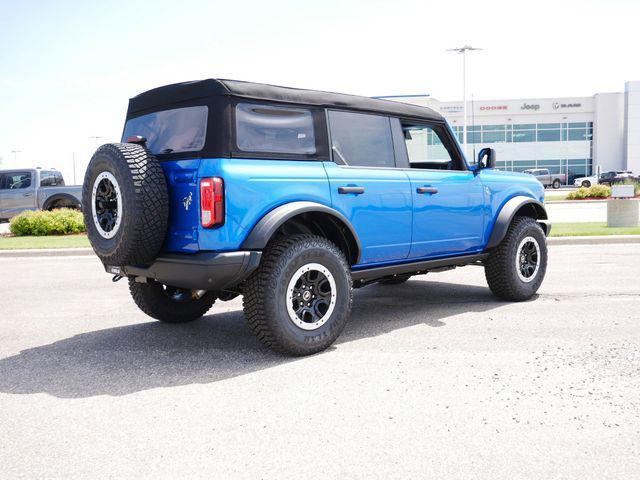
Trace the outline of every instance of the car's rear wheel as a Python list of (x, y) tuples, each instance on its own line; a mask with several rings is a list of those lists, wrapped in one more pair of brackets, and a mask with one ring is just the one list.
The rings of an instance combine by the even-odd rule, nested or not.
[(503, 241), (494, 249), (490, 253), (485, 263), (485, 277), (492, 292), (498, 297), (506, 300), (517, 301), (527, 300), (537, 292), (545, 276), (547, 264), (547, 253), (546, 238), (542, 229), (535, 219), (528, 217), (516, 217), (512, 222)]
[(324, 238), (311, 235), (295, 235), (278, 239), (269, 244), (263, 254), (260, 266), (249, 278), (243, 287), (245, 316), (251, 329), (261, 341), (272, 349), (296, 355), (309, 355), (325, 349), (333, 343), (342, 331), (350, 313), (352, 301), (352, 284), (347, 263), (343, 254), (336, 245)]
[(184, 289), (165, 285), (150, 279), (143, 283), (139, 283), (133, 278), (129, 278), (129, 287), (132, 298), (138, 307), (145, 313), (155, 319), (168, 323), (183, 323), (193, 321), (205, 315), (215, 302), (216, 297), (212, 292)]
[(559, 189), (561, 185), (561, 183), (559, 179), (555, 179), (552, 184), (552, 187), (555, 189)]

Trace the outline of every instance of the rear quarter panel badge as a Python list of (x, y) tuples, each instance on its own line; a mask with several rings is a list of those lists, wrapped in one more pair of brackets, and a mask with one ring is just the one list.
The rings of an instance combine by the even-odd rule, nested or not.
[(189, 192), (189, 194), (183, 198), (183, 204), (185, 211), (188, 211), (190, 206), (192, 202), (192, 192)]

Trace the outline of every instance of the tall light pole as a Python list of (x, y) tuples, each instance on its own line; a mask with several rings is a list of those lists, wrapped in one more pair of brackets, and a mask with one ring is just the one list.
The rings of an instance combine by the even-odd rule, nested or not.
[(461, 54), (463, 59), (463, 149), (466, 156), (467, 154), (467, 113), (466, 90), (467, 77), (466, 74), (466, 55), (467, 51), (471, 51), (482, 50), (481, 48), (475, 48), (469, 45), (465, 45), (465, 46), (457, 48), (449, 49), (447, 51), (455, 52)]

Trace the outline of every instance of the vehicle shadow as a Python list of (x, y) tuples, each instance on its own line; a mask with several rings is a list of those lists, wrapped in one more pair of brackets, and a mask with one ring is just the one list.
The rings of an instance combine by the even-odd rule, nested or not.
[[(295, 361), (305, 361), (305, 358), (292, 358), (272, 352), (257, 341), (246, 325), (241, 310), (211, 315), (190, 324), (172, 325), (155, 322), (136, 324), (84, 333), (46, 345), (24, 350), (18, 354), (0, 360), (0, 392), (16, 394), (46, 393), (60, 398), (81, 398), (99, 395), (119, 396), (154, 388), (210, 383)], [(484, 312), (502, 305), (485, 287), (452, 284), (419, 280), (414, 280), (402, 285), (392, 286), (375, 285), (356, 291), (352, 317), (337, 343), (350, 342), (419, 324), (443, 328), (447, 317), (466, 312)]]

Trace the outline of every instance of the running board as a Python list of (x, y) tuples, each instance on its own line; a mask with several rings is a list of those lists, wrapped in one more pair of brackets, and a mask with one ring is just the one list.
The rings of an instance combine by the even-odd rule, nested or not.
[(367, 281), (387, 277), (392, 275), (407, 274), (417, 274), (448, 267), (454, 267), (467, 265), (482, 262), (488, 255), (486, 252), (481, 254), (467, 255), (430, 260), (387, 266), (358, 270), (351, 270), (351, 276), (353, 281)]

